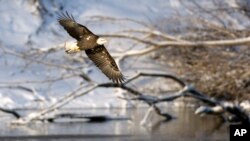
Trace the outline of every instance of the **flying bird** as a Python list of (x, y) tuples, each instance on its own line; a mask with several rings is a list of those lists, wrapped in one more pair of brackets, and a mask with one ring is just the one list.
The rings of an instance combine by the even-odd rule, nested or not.
[(93, 33), (86, 27), (76, 22), (76, 21), (73, 16), (68, 14), (68, 12), (64, 13), (62, 13), (58, 15), (58, 21), (61, 26), (67, 31), (69, 35), (77, 40), (77, 43), (73, 46), (70, 47), (66, 49), (66, 53), (75, 53), (84, 50), (86, 54), (103, 73), (110, 79), (114, 82), (117, 83), (121, 83), (124, 81), (124, 77), (120, 70), (119, 69), (115, 61), (109, 53), (103, 44), (107, 42), (106, 41), (105, 39), (98, 36)]

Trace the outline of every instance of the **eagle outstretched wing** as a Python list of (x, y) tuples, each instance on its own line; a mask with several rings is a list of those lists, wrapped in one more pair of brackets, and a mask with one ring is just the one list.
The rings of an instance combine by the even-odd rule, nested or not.
[(79, 41), (83, 35), (88, 34), (94, 34), (84, 26), (80, 24), (77, 23), (72, 15), (69, 15), (67, 11), (66, 13), (64, 13), (58, 14), (58, 21), (60, 24), (60, 25), (64, 27), (64, 28), (68, 33), (68, 34), (74, 38)]
[(101, 71), (110, 79), (114, 82), (118, 83), (122, 83), (124, 80), (125, 79), (121, 72), (119, 71), (118, 66), (117, 66), (115, 61), (114, 60), (103, 45), (100, 45), (100, 46), (93, 48), (95, 49), (90, 49), (86, 50), (86, 53), (87, 55)]

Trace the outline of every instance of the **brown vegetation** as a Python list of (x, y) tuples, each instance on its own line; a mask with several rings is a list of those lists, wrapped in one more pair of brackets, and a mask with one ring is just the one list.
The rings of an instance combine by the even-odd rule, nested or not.
[(159, 59), (165, 60), (168, 65), (180, 76), (187, 82), (192, 84), (198, 89), (204, 93), (217, 98), (225, 100), (243, 100), (250, 99), (250, 51), (248, 47), (223, 47), (219, 48), (203, 47), (180, 48), (174, 47), (169, 47), (159, 54), (162, 57)]

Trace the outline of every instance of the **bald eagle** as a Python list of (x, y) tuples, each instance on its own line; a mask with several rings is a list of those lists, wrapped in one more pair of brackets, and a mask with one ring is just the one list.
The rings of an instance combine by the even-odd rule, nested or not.
[(124, 81), (124, 77), (122, 73), (120, 71), (116, 63), (103, 44), (107, 41), (105, 39), (98, 36), (94, 34), (86, 27), (76, 22), (76, 21), (73, 16), (68, 14), (68, 12), (64, 13), (62, 13), (58, 15), (58, 21), (61, 26), (68, 32), (68, 34), (77, 40), (76, 46), (66, 49), (66, 53), (73, 53), (78, 52), (84, 50), (86, 54), (102, 72), (110, 79), (114, 82), (117, 83), (121, 83)]

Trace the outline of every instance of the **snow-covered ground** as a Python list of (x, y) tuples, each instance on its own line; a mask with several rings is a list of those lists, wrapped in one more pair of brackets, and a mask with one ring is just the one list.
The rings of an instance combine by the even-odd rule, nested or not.
[[(57, 22), (57, 14), (63, 11), (67, 11), (73, 15), (78, 22), (88, 26), (95, 34), (113, 33), (122, 29), (135, 28), (140, 28), (137, 24), (121, 21), (120, 24), (112, 24), (112, 22), (96, 22), (90, 17), (95, 16), (115, 17), (121, 19), (129, 18), (148, 23), (154, 23), (156, 19), (169, 17), (176, 13), (184, 15), (188, 13), (183, 7), (189, 6), (187, 2), (183, 2), (188, 5), (181, 5), (178, 0), (113, 0), (43, 0), (39, 1), (35, 0), (0, 0), (0, 91), (0, 107), (17, 108), (32, 108), (45, 106), (57, 101), (57, 99), (71, 91), (82, 83), (82, 79), (78, 78), (72, 78), (65, 80), (58, 81), (54, 83), (39, 83), (36, 81), (42, 81), (46, 79), (55, 79), (67, 72), (59, 70), (55, 67), (47, 67), (40, 63), (30, 63), (26, 60), (15, 54), (15, 52), (32, 52), (31, 48), (36, 48), (45, 49), (54, 46), (62, 45), (65, 41), (73, 41), (73, 39), (61, 28)], [(98, 89), (70, 103), (67, 107), (128, 107), (130, 104), (116, 97), (123, 95), (124, 91), (117, 89)], [(111, 39), (107, 47), (111, 52), (122, 51), (131, 44), (129, 41), (123, 42), (117, 39)], [(98, 82), (105, 82), (110, 81), (93, 66), (81, 70), (91, 75), (89, 76)], [(72, 62), (67, 62), (67, 58), (74, 56), (67, 55), (62, 49), (47, 57), (59, 64), (67, 64)], [(145, 69), (145, 71), (152, 71), (152, 68), (157, 71), (166, 72), (166, 68), (156, 64), (150, 64), (142, 61), (135, 65), (135, 70), (140, 67)], [(128, 77), (132, 75), (133, 71), (124, 69), (123, 72)], [(34, 91), (30, 92), (24, 89), (16, 88), (18, 86), (24, 86), (29, 88)], [(37, 59), (42, 60), (42, 55)], [(207, 2), (208, 7), (211, 2)], [(8, 87), (13, 85), (13, 89)], [(206, 4), (206, 0), (202, 1)], [(130, 61), (130, 66), (133, 65)], [(78, 55), (81, 57), (85, 55)]]
[[(42, 83), (37, 83), (34, 81), (42, 81), (46, 78), (57, 78), (61, 74), (66, 72), (61, 72), (55, 68), (49, 68), (44, 65), (37, 63), (33, 63), (27, 66), (27, 61), (17, 56), (6, 54), (4, 49), (16, 52), (31, 51), (29, 47), (36, 48), (46, 48), (62, 44), (66, 41), (74, 41), (59, 25), (56, 20), (59, 12), (67, 11), (73, 15), (78, 22), (88, 26), (93, 32), (98, 34), (107, 33), (112, 33), (121, 29), (132, 28), (139, 25), (129, 23), (117, 25), (107, 23), (95, 22), (90, 20), (90, 16), (103, 16), (119, 18), (129, 18), (141, 21), (148, 22), (148, 18), (152, 18), (159, 13), (164, 12), (171, 12), (165, 7), (169, 7), (169, 4), (178, 5), (175, 1), (170, 2), (163, 0), (152, 1), (148, 0), (144, 1), (136, 0), (131, 1), (117, 0), (89, 1), (85, 0), (81, 1), (77, 0), (57, 0), (53, 1), (49, 0), (43, 0), (39, 1), (33, 0), (16, 0), (12, 1), (6, 0), (0, 0), (0, 17), (1, 21), (0, 28), (1, 33), (0, 40), (1, 49), (0, 66), (0, 95), (1, 101), (0, 106), (10, 108), (29, 108), (42, 107), (54, 102), (59, 98), (71, 91), (83, 81), (79, 78), (75, 78), (59, 81), (52, 84)], [(130, 105), (123, 100), (116, 98), (122, 95), (123, 91), (118, 89), (98, 89), (81, 98), (77, 99), (67, 106), (71, 107), (122, 107)], [(91, 70), (90, 77), (97, 81), (104, 82), (110, 81), (93, 66), (92, 66), (85, 71)], [(121, 47), (117, 47), (116, 41), (109, 41), (108, 50), (122, 50)], [(65, 55), (63, 49), (57, 53), (52, 57), (72, 57)], [(19, 86), (24, 86), (33, 90), (33, 93), (23, 89), (19, 89)], [(124, 70), (126, 76), (131, 75)], [(13, 89), (8, 87), (13, 85)], [(125, 45), (130, 43), (122, 43)], [(28, 83), (21, 83), (29, 81)], [(146, 68), (151, 68), (147, 66)]]

